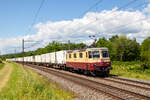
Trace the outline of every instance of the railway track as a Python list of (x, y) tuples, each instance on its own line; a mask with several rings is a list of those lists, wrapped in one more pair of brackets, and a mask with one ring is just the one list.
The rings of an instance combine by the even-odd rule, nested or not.
[[(137, 93), (122, 89), (108, 85), (98, 82), (91, 80), (81, 77), (74, 75), (69, 74), (54, 70), (55, 69), (51, 69), (49, 68), (43, 67), (32, 65), (27, 65), (33, 68), (35, 68), (43, 71), (63, 78), (71, 81), (78, 84), (96, 91), (104, 94), (112, 98), (112, 99), (119, 100), (123, 100), (121, 99), (127, 100), (125, 99), (132, 100), (150, 100), (150, 97), (148, 96), (147, 96)], [(127, 83), (126, 85), (128, 85)], [(107, 80), (108, 82), (108, 79)]]
[(132, 82), (133, 83), (146, 85), (150, 87), (150, 83), (138, 81), (137, 80), (127, 79), (119, 77), (111, 76), (110, 79), (123, 80), (121, 81)]
[[(101, 78), (99, 79), (103, 80), (116, 83), (123, 84), (124, 85), (133, 87), (145, 90), (150, 91), (150, 88), (144, 87), (142, 86), (136, 85), (129, 83), (122, 82), (115, 80), (113, 80), (105, 78)], [(138, 83), (140, 81), (136, 81), (133, 83)], [(140, 82), (140, 84), (145, 84), (141, 82)], [(121, 80), (119, 77), (118, 80)], [(128, 80), (125, 81), (128, 82)], [(150, 87), (150, 85), (148, 86)]]

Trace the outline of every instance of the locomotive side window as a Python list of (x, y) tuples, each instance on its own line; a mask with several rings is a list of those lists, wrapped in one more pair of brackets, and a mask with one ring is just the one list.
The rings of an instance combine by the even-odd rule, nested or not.
[(90, 50), (88, 53), (89, 54), (89, 58), (92, 58), (92, 54)]
[(86, 58), (88, 57), (87, 54), (88, 55), (86, 51)]
[(71, 58), (71, 54), (69, 54), (69, 58)]
[(76, 58), (77, 57), (75, 52), (74, 54), (74, 58)]
[(82, 58), (83, 58), (83, 54), (81, 53), (79, 53), (79, 57)]
[(108, 51), (102, 51), (102, 56), (105, 57), (109, 57)]
[(93, 58), (100, 58), (100, 54), (99, 51), (92, 51)]
[(89, 51), (88, 54), (89, 54), (89, 58), (100, 58), (100, 54), (99, 51)]

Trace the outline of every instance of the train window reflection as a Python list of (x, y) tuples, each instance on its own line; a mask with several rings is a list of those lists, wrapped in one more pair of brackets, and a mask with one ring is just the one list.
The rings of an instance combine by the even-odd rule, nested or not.
[(102, 51), (103, 58), (104, 57), (109, 57), (108, 51)]
[(100, 54), (99, 51), (92, 51), (93, 58), (100, 58)]
[(100, 58), (100, 54), (99, 51), (91, 51), (87, 52), (89, 53), (89, 58)]

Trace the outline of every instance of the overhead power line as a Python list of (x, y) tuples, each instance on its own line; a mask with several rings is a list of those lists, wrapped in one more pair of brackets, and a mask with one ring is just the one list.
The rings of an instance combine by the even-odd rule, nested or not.
[[(118, 10), (120, 10), (127, 7), (128, 6), (136, 2), (138, 0), (133, 0), (124, 5), (118, 8)], [(96, 19), (95, 21), (91, 22), (90, 22), (87, 24), (86, 25), (92, 24), (93, 23), (97, 21), (98, 20), (100, 19)], [(111, 14), (117, 10), (115, 10), (109, 13), (110, 14)], [(114, 17), (117, 16), (116, 14)]]
[[(116, 29), (124, 27), (128, 27), (129, 25), (134, 24), (142, 20), (147, 19), (145, 18), (141, 18), (143, 19), (136, 20), (135, 23), (133, 23), (131, 22), (124, 25), (122, 25), (115, 27), (111, 28), (104, 32), (110, 32)], [(138, 8), (148, 3), (143, 3), (141, 4), (140, 4), (134, 7), (134, 8)]]
[(137, 1), (139, 0), (133, 0), (124, 5), (118, 8), (120, 9), (117, 10), (120, 10), (127, 7), (128, 6), (136, 2)]
[(98, 4), (102, 3), (103, 0), (100, 0), (97, 2), (85, 11), (78, 17), (80, 17), (91, 10), (91, 9), (95, 8)]
[(28, 31), (29, 33), (31, 30), (31, 29), (35, 23), (41, 9), (42, 8), (45, 1), (46, 0), (42, 0), (38, 9), (37, 12), (36, 12), (32, 22), (30, 27)]
[[(29, 26), (28, 33), (32, 30), (31, 29), (35, 23), (41, 9), (42, 8), (45, 1), (46, 0), (42, 0), (38, 9), (37, 8), (37, 12), (36, 12), (30, 27)], [(22, 43), (22, 55), (24, 59), (24, 48), (25, 50), (24, 46), (24, 42), (25, 42), (23, 38)], [(28, 42), (32, 42), (30, 41), (25, 41)], [(33, 46), (36, 45), (35, 43)], [(29, 46), (28, 48), (30, 48)], [(24, 61), (24, 60), (23, 59), (23, 61)]]
[[(31, 26), (33, 26), (35, 24), (36, 20), (40, 11), (40, 10), (42, 7), (45, 1), (45, 0), (42, 0), (41, 4), (40, 5), (39, 9), (38, 9), (37, 13), (35, 15), (34, 19), (32, 23)], [(86, 10), (85, 12), (82, 13), (80, 16), (81, 16), (89, 11), (98, 5), (98, 4), (100, 4), (103, 0), (100, 0)], [(133, 0), (129, 2), (128, 3), (118, 8), (118, 10), (120, 10), (122, 9), (125, 8), (130, 5), (139, 0)], [(31, 46), (31, 47), (33, 47), (33, 45), (36, 45), (36, 43)], [(111, 12), (110, 14), (113, 13), (114, 11)], [(92, 23), (89, 23), (87, 25)], [(97, 20), (96, 20), (97, 21)], [(95, 21), (94, 22), (95, 22)], [(93, 23), (93, 22), (92, 22)], [(29, 48), (30, 48), (30, 47)]]
[[(46, 0), (42, 0), (40, 5), (35, 15), (32, 23), (30, 28), (29, 28), (28, 32), (30, 32), (32, 27), (35, 23), (41, 9), (45, 1)], [(103, 1), (104, 0), (98, 0), (95, 4), (90, 7), (79, 16), (79, 17), (86, 13), (95, 7)], [(36, 43), (34, 43), (34, 44), (30, 46), (25, 48), (26, 49), (28, 49), (33, 47), (38, 44)], [(39, 44), (41, 44), (40, 42)], [(26, 40), (26, 42), (27, 42), (27, 41)], [(29, 42), (30, 42), (30, 41), (29, 40)]]

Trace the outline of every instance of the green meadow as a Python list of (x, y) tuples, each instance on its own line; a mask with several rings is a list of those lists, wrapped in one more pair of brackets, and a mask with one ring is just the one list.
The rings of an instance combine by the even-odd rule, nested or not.
[(0, 100), (34, 100), (71, 100), (75, 97), (71, 92), (63, 90), (56, 84), (53, 83), (41, 76), (35, 72), (26, 68), (21, 65), (14, 63), (7, 63), (11, 68), (12, 66), (12, 72), (10, 76), (9, 80), (6, 85), (0, 92)]

